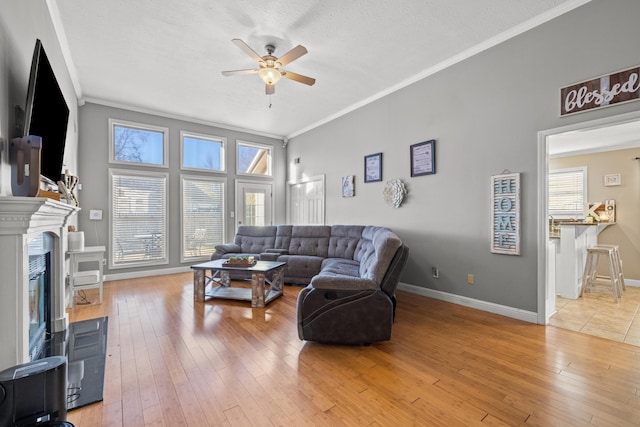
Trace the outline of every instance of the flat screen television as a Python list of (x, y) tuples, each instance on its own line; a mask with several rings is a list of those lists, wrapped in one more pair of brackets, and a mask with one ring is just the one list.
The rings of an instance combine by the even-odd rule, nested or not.
[(25, 110), (25, 120), (24, 135), (36, 135), (42, 138), (40, 175), (56, 184), (61, 178), (69, 114), (69, 109), (64, 98), (41, 41), (37, 39), (35, 45), (30, 73)]

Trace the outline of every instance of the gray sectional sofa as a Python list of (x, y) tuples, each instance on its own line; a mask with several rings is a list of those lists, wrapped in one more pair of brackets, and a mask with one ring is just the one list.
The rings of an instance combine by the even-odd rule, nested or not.
[(309, 226), (280, 225), (261, 227), (240, 225), (233, 243), (218, 245), (211, 259), (216, 259), (243, 256), (253, 256), (261, 260), (281, 261), (286, 262), (284, 281), (289, 284), (302, 284), (307, 286), (299, 293), (297, 304), (298, 332), (300, 339), (328, 343), (353, 344), (369, 344), (376, 341), (389, 340), (395, 313), (395, 293), (400, 275), (408, 257), (408, 249), (392, 231), (384, 227), (355, 225)]

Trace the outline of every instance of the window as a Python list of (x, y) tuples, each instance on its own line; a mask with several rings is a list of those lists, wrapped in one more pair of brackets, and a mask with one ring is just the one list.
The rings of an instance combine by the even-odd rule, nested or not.
[(167, 167), (167, 152), (168, 128), (109, 119), (110, 153), (110, 160), (114, 163), (125, 163), (129, 164), (133, 163), (150, 166), (154, 166)]
[(587, 167), (579, 167), (575, 168), (553, 170), (549, 171), (548, 188), (548, 214), (557, 219), (566, 219), (573, 218), (580, 219), (584, 218), (587, 190)]
[(181, 261), (184, 262), (199, 258), (208, 259), (215, 250), (216, 245), (224, 243), (225, 218), (224, 211), (224, 191), (226, 184), (225, 179), (220, 179), (190, 176), (182, 175), (181, 180), (182, 240)]
[(237, 175), (272, 176), (272, 147), (243, 141), (237, 141)]
[(226, 138), (203, 135), (181, 131), (181, 145), (182, 149), (181, 154), (182, 164), (182, 169), (191, 169), (221, 172), (225, 172), (225, 152)]
[(110, 169), (110, 205), (111, 218), (110, 241), (110, 268), (134, 267), (163, 264), (168, 264), (167, 252), (167, 190), (168, 174), (162, 173)]
[(244, 204), (246, 207), (245, 218), (247, 218), (247, 224), (250, 225), (265, 226), (265, 215), (266, 195), (263, 193), (245, 193), (245, 199)]

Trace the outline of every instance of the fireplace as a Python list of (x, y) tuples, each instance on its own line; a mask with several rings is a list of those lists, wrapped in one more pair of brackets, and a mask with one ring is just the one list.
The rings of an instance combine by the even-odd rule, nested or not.
[(29, 356), (32, 361), (46, 356), (44, 352), (46, 340), (52, 336), (51, 317), (51, 257), (53, 250), (53, 242), (55, 238), (48, 233), (42, 233), (28, 243), (29, 269), (29, 293), (28, 297), (29, 305), (28, 315), (29, 329)]
[[(76, 207), (44, 198), (16, 197), (0, 197), (0, 292), (0, 343), (0, 371), (15, 365), (27, 362), (38, 357), (38, 353), (42, 351), (43, 340), (47, 338), (47, 332), (52, 333), (66, 330), (68, 326), (65, 259), (68, 220), (80, 210)], [(29, 268), (33, 261), (34, 269)]]

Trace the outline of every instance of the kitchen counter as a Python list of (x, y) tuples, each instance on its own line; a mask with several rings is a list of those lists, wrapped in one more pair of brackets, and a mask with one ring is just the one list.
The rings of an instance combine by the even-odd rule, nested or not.
[(559, 228), (559, 245), (557, 245), (556, 274), (556, 294), (564, 298), (577, 299), (580, 293), (583, 273), (586, 260), (587, 248), (598, 244), (598, 235), (607, 227), (616, 223), (614, 222), (602, 222), (588, 223), (581, 221), (574, 222), (563, 222), (556, 224)]
[(589, 223), (582, 221), (569, 221), (565, 222), (557, 222), (554, 228), (558, 228), (558, 231), (549, 231), (549, 239), (559, 239), (561, 236), (560, 226), (597, 226), (596, 233), (597, 235), (610, 225), (617, 224), (614, 222), (595, 222)]

